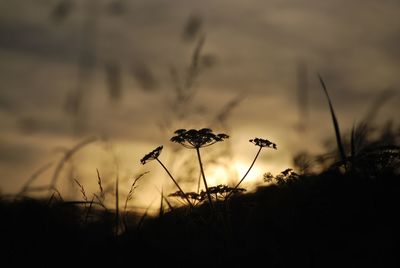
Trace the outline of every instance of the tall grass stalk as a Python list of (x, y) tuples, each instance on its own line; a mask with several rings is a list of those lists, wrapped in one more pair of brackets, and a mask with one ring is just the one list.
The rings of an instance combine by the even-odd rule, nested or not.
[(66, 162), (67, 162), (71, 159), (74, 154), (87, 145), (97, 140), (97, 137), (91, 137), (82, 141), (77, 144), (72, 148), (64, 152), (64, 155), (58, 163), (54, 171), (49, 187), (49, 191), (50, 191), (54, 188), (55, 188), (58, 178)]
[(343, 144), (342, 142), (340, 130), (338, 121), (336, 116), (334, 110), (331, 100), (329, 96), (327, 88), (321, 76), (318, 73), (318, 77), (324, 92), (327, 98), (330, 109), (333, 124), (336, 138), (337, 145), (339, 153), (342, 163), (346, 163), (346, 156)]
[(350, 143), (351, 151), (350, 158), (351, 156), (351, 161), (354, 162), (354, 160), (356, 153), (356, 145), (355, 143), (356, 139), (355, 135), (356, 131), (356, 126), (354, 123), (351, 131), (351, 136)]
[(133, 192), (136, 188), (136, 183), (145, 175), (149, 173), (147, 170), (146, 172), (142, 173), (136, 177), (131, 185), (130, 189), (127, 195), (124, 206), (124, 214), (128, 213), (127, 212), (127, 207), (128, 203), (133, 197)]
[(105, 195), (104, 190), (102, 186), (102, 182), (100, 174), (98, 170), (99, 169), (96, 169), (98, 181), (99, 188), (100, 192), (100, 196), (102, 199), (103, 200), (105, 199)]
[(148, 212), (151, 207), (153, 204), (155, 200), (154, 198), (146, 208), (139, 221), (137, 225), (137, 230), (140, 230), (143, 224), (145, 219), (148, 215)]
[(125, 231), (129, 231), (128, 228), (128, 222), (127, 224), (128, 218), (128, 213), (127, 209), (128, 203), (133, 197), (133, 192), (136, 188), (136, 184), (142, 177), (148, 173), (150, 173), (147, 171), (143, 173), (142, 173), (135, 178), (132, 184), (128, 193), (125, 201), (123, 214), (123, 218), (122, 218)]
[(80, 189), (80, 191), (85, 202), (88, 202), (88, 199), (84, 188), (82, 184), (80, 184), (80, 182), (76, 179), (74, 179), (75, 183), (77, 184)]
[(161, 194), (160, 203), (159, 214), (159, 218), (161, 218), (164, 214), (164, 203), (163, 205), (164, 198), (163, 187), (161, 190), (160, 196)]
[(89, 204), (89, 206), (86, 212), (85, 221), (84, 219), (85, 224), (87, 223), (92, 207), (94, 200), (95, 197), (93, 196)]
[(119, 225), (119, 176), (118, 173), (116, 177), (115, 190), (115, 197), (116, 195), (115, 202), (115, 237), (119, 236), (118, 235)]

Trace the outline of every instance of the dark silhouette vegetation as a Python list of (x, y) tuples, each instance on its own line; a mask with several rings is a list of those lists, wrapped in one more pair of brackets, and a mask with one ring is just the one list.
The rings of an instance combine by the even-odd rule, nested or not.
[(62, 260), (71, 264), (111, 262), (131, 264), (142, 260), (152, 266), (158, 264), (186, 267), (194, 265), (215, 266), (225, 265), (247, 267), (250, 263), (258, 261), (265, 267), (334, 267), (341, 266), (364, 267), (391, 267), (398, 262), (399, 250), (398, 242), (400, 221), (397, 214), (400, 202), (400, 176), (392, 170), (386, 170), (372, 178), (360, 173), (350, 172), (343, 174), (336, 170), (330, 170), (317, 175), (290, 175), (277, 178), (277, 183), (261, 187), (253, 193), (235, 195), (227, 202), (213, 200), (214, 211), (205, 203), (190, 211), (185, 207), (176, 208), (152, 218), (130, 212), (125, 218), (128, 228), (115, 237), (115, 211), (106, 210), (95, 204), (89, 214), (87, 208), (81, 204), (59, 200), (38, 200), (26, 198), (14, 200), (2, 199), (0, 203), (2, 250), (3, 260), (16, 265), (26, 259), (43, 267), (54, 265), (54, 260)]
[[(125, 202), (124, 210), (106, 208), (102, 203), (101, 177), (98, 172), (99, 196), (91, 199), (86, 196), (83, 185), (76, 181), (84, 201), (66, 201), (57, 193), (46, 199), (34, 199), (21, 195), (11, 198), (3, 196), (0, 202), (0, 226), (3, 249), (1, 254), (4, 261), (17, 265), (26, 260), (40, 267), (52, 266), (57, 262), (73, 265), (112, 263), (116, 265), (127, 265), (145, 263), (150, 266), (163, 265), (183, 267), (200, 266), (211, 266), (246, 267), (258, 264), (267, 267), (397, 267), (399, 260), (400, 219), (397, 214), (400, 202), (400, 150), (398, 145), (399, 133), (385, 129), (385, 135), (371, 137), (364, 133), (362, 146), (359, 142), (356, 151), (354, 143), (361, 138), (353, 130), (349, 146), (343, 138), (343, 155), (337, 152), (324, 158), (325, 169), (320, 172), (296, 172), (292, 169), (287, 169), (276, 175), (264, 173), (265, 184), (252, 193), (236, 186), (210, 186), (198, 193), (178, 191), (162, 198), (168, 205), (168, 209), (161, 209), (157, 216), (151, 217), (144, 213), (128, 211), (127, 205), (142, 174), (135, 179)], [(227, 134), (214, 134), (211, 129), (195, 130), (178, 130), (170, 141), (189, 146), (196, 151), (202, 146), (216, 143), (228, 138)], [(276, 149), (276, 144), (264, 139), (256, 138), (249, 141), (257, 146)], [(161, 146), (144, 156), (142, 163), (160, 158)], [(172, 206), (168, 198), (179, 198), (188, 202), (182, 206)]]

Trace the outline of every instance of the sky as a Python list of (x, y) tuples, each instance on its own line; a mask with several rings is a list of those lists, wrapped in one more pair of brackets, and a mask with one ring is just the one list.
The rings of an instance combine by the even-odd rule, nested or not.
[[(255, 137), (266, 138), (278, 144), (278, 150), (264, 150), (248, 179), (254, 183), (261, 182), (263, 172), (277, 172), (293, 166), (292, 157), (303, 149), (315, 152), (323, 151), (323, 142), (334, 137), (329, 110), (317, 74), (321, 75), (327, 85), (342, 131), (347, 133), (354, 123), (362, 119), (378, 96), (387, 89), (393, 93), (377, 115), (376, 121), (380, 124), (392, 119), (398, 124), (399, 104), (400, 38), (400, 2), (395, 0), (316, 1), (306, 0), (211, 0), (195, 1), (189, 0), (1, 0), (0, 8), (0, 192), (16, 193), (35, 172), (48, 164), (48, 168), (35, 180), (34, 185), (44, 185), (50, 181), (64, 152), (84, 140), (93, 137), (98, 139), (76, 152), (63, 167), (56, 186), (66, 196), (79, 197), (79, 190), (70, 178), (77, 179), (91, 193), (97, 190), (97, 168), (105, 182), (112, 186), (117, 173), (121, 181), (122, 192), (126, 193), (135, 176), (146, 171), (151, 172), (143, 177), (134, 203), (144, 207), (155, 200), (161, 190), (174, 191), (173, 185), (156, 163), (140, 164), (140, 158), (161, 144), (164, 148), (161, 157), (178, 177), (185, 177), (191, 166), (184, 161), (192, 157), (193, 151), (185, 151), (170, 142), (174, 130), (207, 127), (232, 137), (224, 144), (216, 144), (203, 151), (206, 159), (226, 159), (239, 177), (245, 172), (257, 150), (248, 140)], [(212, 184), (234, 182), (236, 177), (211, 161), (206, 171)], [(183, 185), (189, 189), (195, 188), (193, 181)]]

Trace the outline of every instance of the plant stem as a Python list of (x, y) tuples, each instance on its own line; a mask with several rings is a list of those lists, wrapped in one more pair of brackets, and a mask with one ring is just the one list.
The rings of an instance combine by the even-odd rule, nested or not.
[(119, 176), (118, 172), (116, 177), (115, 192), (116, 197), (115, 201), (116, 208), (115, 217), (115, 235), (116, 239), (118, 237), (119, 221)]
[(199, 148), (196, 148), (196, 150), (199, 162), (201, 172), (203, 179), (204, 184), (206, 189), (207, 196), (211, 207), (213, 210), (213, 205), (212, 200), (208, 187), (204, 172), (204, 171), (201, 159), (200, 152)]
[(188, 203), (189, 204), (192, 209), (193, 207), (193, 205), (192, 204), (184, 192), (174, 178), (169, 171), (161, 161), (157, 158), (155, 158), (158, 162), (164, 169), (175, 184), (179, 190), (185, 198)]
[(200, 173), (198, 179), (197, 189), (197, 193), (200, 193), (200, 188), (201, 178), (202, 176), (200, 171)]
[(260, 146), (260, 147), (254, 159), (249, 168), (242, 178), (238, 183), (231, 191), (227, 196), (226, 198), (227, 200), (239, 186), (243, 181), (246, 177), (252, 168), (261, 151), (263, 147)]

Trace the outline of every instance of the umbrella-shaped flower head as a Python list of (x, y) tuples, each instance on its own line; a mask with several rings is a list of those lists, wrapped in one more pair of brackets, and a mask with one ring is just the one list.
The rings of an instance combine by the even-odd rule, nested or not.
[(256, 139), (252, 139), (248, 141), (256, 145), (257, 146), (262, 147), (266, 147), (270, 148), (277, 149), (277, 147), (275, 143), (271, 142), (268, 140), (267, 139), (255, 138)]
[(191, 129), (190, 130), (182, 129), (175, 131), (175, 135), (169, 140), (182, 145), (187, 148), (193, 149), (205, 147), (209, 146), (229, 138), (229, 136), (223, 133), (217, 134), (213, 133), (212, 129), (204, 128), (199, 130)]
[(160, 146), (158, 147), (144, 156), (140, 161), (143, 165), (150, 161), (155, 159), (158, 158), (163, 148), (163, 146)]

